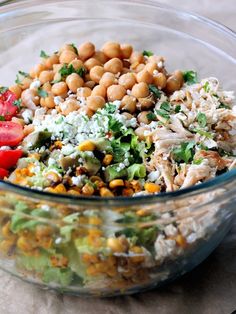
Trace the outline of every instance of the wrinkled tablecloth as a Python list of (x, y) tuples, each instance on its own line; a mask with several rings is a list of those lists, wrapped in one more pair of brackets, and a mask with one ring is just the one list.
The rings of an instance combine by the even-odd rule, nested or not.
[[(190, 273), (171, 284), (160, 289), (132, 296), (111, 298), (109, 299), (86, 299), (59, 295), (48, 292), (14, 278), (0, 270), (0, 289), (1, 293), (0, 302), (0, 314), (110, 314), (151, 314), (155, 313), (164, 314), (229, 314), (236, 310), (236, 220), (233, 228), (218, 248), (203, 263)], [(210, 0), (198, 0), (194, 1), (186, 0), (159, 0), (159, 2), (171, 5), (209, 17), (226, 25), (232, 29), (236, 30), (236, 0), (231, 0), (218, 1)]]

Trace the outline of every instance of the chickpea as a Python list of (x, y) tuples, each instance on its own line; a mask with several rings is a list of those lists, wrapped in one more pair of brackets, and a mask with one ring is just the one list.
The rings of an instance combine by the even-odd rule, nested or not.
[(54, 64), (53, 67), (53, 72), (56, 73), (60, 71), (60, 70), (63, 66), (63, 64)]
[(82, 113), (88, 116), (88, 117), (92, 117), (94, 115), (94, 111), (87, 107), (88, 106), (84, 106), (82, 107), (77, 111), (80, 113)]
[(56, 83), (52, 86), (52, 90), (51, 90), (53, 94), (57, 96), (61, 96), (62, 97), (67, 95), (68, 89), (67, 84), (64, 82), (58, 82), (60, 83)]
[(76, 73), (73, 73), (68, 76), (67, 75), (66, 82), (66, 83), (71, 91), (74, 93), (76, 93), (78, 88), (82, 87), (84, 83), (83, 79)]
[(125, 95), (122, 99), (121, 106), (122, 110), (125, 110), (131, 113), (134, 113), (136, 110), (136, 102), (137, 102), (135, 97), (129, 95)]
[(22, 90), (20, 86), (16, 84), (17, 85), (13, 85), (9, 87), (9, 90), (15, 94), (18, 100), (21, 96)]
[(143, 70), (138, 73), (137, 72), (136, 78), (138, 83), (143, 82), (148, 83), (146, 84), (151, 84), (153, 80), (153, 76), (146, 70), (145, 69)]
[(95, 47), (93, 43), (89, 42), (84, 42), (86, 43), (83, 43), (79, 46), (78, 51), (79, 56), (82, 61), (86, 60), (92, 56), (95, 52)]
[(175, 70), (173, 74), (180, 82), (181, 86), (182, 86), (184, 82), (183, 73), (183, 72), (179, 70)]
[(92, 91), (91, 95), (94, 96), (103, 96), (101, 97), (106, 98), (107, 90), (103, 85), (97, 85), (97, 87), (96, 85)]
[(60, 73), (58, 72), (56, 73), (55, 74), (53, 78), (53, 81), (56, 82), (62, 81), (61, 80), (62, 78)]
[(99, 82), (101, 78), (105, 72), (104, 68), (101, 66), (96, 66), (91, 69), (89, 75), (90, 73), (90, 77), (92, 81), (93, 80), (95, 83), (99, 83)]
[(97, 65), (99, 65), (100, 67), (101, 63), (99, 60), (98, 60), (94, 58), (88, 58), (90, 59), (86, 60), (84, 64), (86, 68), (90, 71), (91, 69)]
[(155, 102), (153, 97), (151, 96), (144, 98), (139, 98), (138, 101), (137, 108), (140, 110), (146, 110), (150, 108), (154, 105)]
[(141, 111), (137, 117), (138, 122), (140, 123), (149, 124), (151, 122), (147, 117), (147, 115), (151, 112), (149, 111), (142, 111), (142, 113)]
[(145, 127), (141, 126), (143, 127), (139, 127), (134, 130), (135, 134), (137, 135), (140, 140), (145, 140), (146, 138), (144, 135), (145, 129), (146, 131)]
[(58, 64), (59, 62), (59, 57), (55, 54), (53, 54), (53, 55), (49, 57), (46, 59), (45, 58), (44, 64), (47, 69), (52, 69), (52, 68), (54, 64)]
[(31, 133), (34, 132), (34, 126), (31, 124), (27, 125), (25, 125), (23, 131), (25, 137)]
[(93, 58), (97, 59), (101, 64), (105, 64), (108, 60), (108, 57), (101, 51), (96, 51), (94, 55), (93, 54)]
[(178, 78), (174, 76), (170, 76), (167, 80), (166, 82), (166, 86), (165, 88), (167, 93), (171, 93), (170, 94), (180, 89), (181, 87), (181, 83)]
[(77, 59), (77, 55), (74, 51), (68, 50), (64, 50), (61, 54), (59, 58), (59, 60), (61, 64), (68, 64), (74, 60), (75, 59)]
[(91, 79), (90, 74), (88, 73), (86, 73), (84, 77), (85, 82), (86, 81), (90, 81)]
[(23, 127), (24, 127), (25, 123), (26, 122), (22, 119), (14, 117), (12, 117), (11, 121), (19, 124)]
[(43, 64), (39, 64), (35, 66), (34, 66), (30, 71), (29, 73), (30, 77), (35, 78), (39, 77), (39, 74), (44, 70), (46, 70), (46, 66)]
[(105, 72), (99, 82), (99, 84), (107, 88), (112, 85), (116, 84), (117, 82), (117, 80), (114, 74), (109, 72)]
[(42, 96), (40, 100), (40, 105), (43, 107), (45, 107), (49, 109), (51, 109), (55, 108), (54, 96), (50, 93), (49, 95), (48, 93), (48, 96), (44, 98)]
[(149, 89), (147, 83), (143, 82), (139, 83), (138, 83), (133, 86), (131, 93), (134, 97), (139, 98), (143, 98), (148, 96), (149, 94)]
[(77, 101), (78, 100), (73, 99), (69, 99), (59, 105), (60, 108), (63, 115), (68, 115), (70, 112), (77, 111), (80, 107)]
[(89, 88), (92, 89), (93, 89), (96, 84), (94, 81), (90, 80), (88, 81), (86, 81), (84, 85), (84, 86)]
[(120, 45), (118, 42), (114, 42), (108, 41), (110, 42), (106, 42), (103, 46), (101, 50), (102, 50), (107, 57), (111, 59), (116, 57), (119, 58), (121, 54), (121, 50)]
[(121, 72), (122, 76), (124, 74), (130, 73), (130, 69), (125, 67), (124, 67)]
[(107, 92), (107, 97), (109, 101), (121, 100), (125, 95), (126, 94), (126, 90), (123, 86), (119, 85), (112, 85), (108, 87)]
[(39, 76), (39, 79), (42, 84), (44, 84), (44, 83), (52, 81), (54, 77), (54, 75), (53, 71), (42, 71)]
[(110, 72), (114, 74), (121, 72), (123, 67), (123, 64), (121, 60), (117, 58), (112, 58), (111, 60), (107, 61), (104, 65), (104, 69), (106, 72)]
[(127, 44), (122, 44), (120, 48), (121, 48), (121, 57), (124, 59), (129, 59), (133, 51), (133, 47), (131, 45)]
[(153, 83), (156, 87), (161, 89), (165, 88), (167, 80), (165, 75), (163, 73), (159, 73), (153, 77)]
[(136, 79), (134, 74), (132, 73), (128, 73), (126, 74), (122, 74), (124, 75), (120, 76), (119, 81), (118, 81), (120, 85), (121, 85), (127, 89), (132, 89), (132, 88), (136, 83)]
[(30, 109), (35, 110), (37, 105), (38, 105), (40, 101), (37, 91), (34, 89), (26, 89), (26, 90), (22, 92), (21, 97), (22, 101), (22, 105)]
[(83, 63), (82, 61), (78, 59), (75, 59), (71, 61), (69, 65), (72, 65), (75, 70), (78, 70), (85, 65)]
[(74, 47), (70, 44), (66, 44), (62, 46), (59, 51), (60, 55), (63, 51), (68, 51), (75, 52), (75, 51)]
[(99, 96), (89, 96), (87, 99), (87, 107), (91, 110), (95, 112), (96, 111), (99, 109), (104, 107), (105, 103), (105, 99), (103, 97)]
[(141, 52), (133, 51), (131, 55), (129, 60), (131, 64), (138, 63), (138, 64), (146, 62), (145, 61), (145, 59), (142, 53)]
[(50, 83), (48, 82), (46, 82), (42, 87), (42, 89), (46, 91), (46, 92), (50, 92), (52, 87)]
[(145, 66), (145, 70), (147, 70), (150, 74), (154, 74), (152, 73), (156, 70), (157, 72), (158, 68), (157, 63), (153, 62), (149, 62), (151, 63), (147, 63)]
[[(154, 55), (149, 57), (148, 56), (147, 62), (150, 63), (156, 63), (158, 66), (159, 61), (160, 62), (164, 63), (164, 58), (161, 56)], [(159, 65), (158, 68), (160, 68)]]
[(122, 115), (126, 117), (127, 120), (129, 120), (133, 118), (133, 115), (127, 112), (123, 112)]
[(135, 69), (133, 69), (135, 73), (137, 73), (145, 69), (145, 64), (141, 63), (142, 64), (138, 64), (138, 65), (133, 68)]
[(21, 89), (24, 90), (29, 88), (32, 82), (32, 79), (28, 77), (24, 77), (20, 84)]
[(86, 87), (81, 87), (77, 89), (77, 97), (82, 97), (86, 98), (90, 96), (92, 92), (92, 90), (90, 88)]

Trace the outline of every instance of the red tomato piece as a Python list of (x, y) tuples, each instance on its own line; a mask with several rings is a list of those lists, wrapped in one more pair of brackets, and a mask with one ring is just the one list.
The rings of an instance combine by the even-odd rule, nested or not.
[(17, 99), (16, 95), (12, 92), (9, 90), (6, 91), (0, 94), (0, 116), (4, 117), (4, 119), (8, 121), (11, 120), (12, 117), (15, 116), (18, 111), (18, 108), (14, 103)]
[(22, 126), (19, 124), (14, 122), (8, 121), (0, 121), (0, 146), (15, 146), (19, 144), (23, 138), (24, 137), (23, 130)]
[(22, 155), (23, 154), (22, 150), (18, 149), (20, 150), (0, 150), (0, 168), (9, 169), (15, 166), (18, 160)]
[(2, 168), (0, 168), (0, 179), (4, 179), (5, 176), (6, 178), (9, 174), (7, 170)]

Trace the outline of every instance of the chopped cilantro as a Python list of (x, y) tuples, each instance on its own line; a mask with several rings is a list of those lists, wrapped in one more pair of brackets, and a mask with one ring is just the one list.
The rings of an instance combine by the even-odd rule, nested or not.
[(153, 94), (156, 98), (160, 98), (162, 93), (155, 85), (149, 84), (149, 91), (153, 93)]
[(6, 92), (7, 90), (8, 92), (8, 87), (0, 87), (0, 94), (2, 94)]
[(214, 137), (212, 133), (205, 131), (201, 129), (196, 129), (198, 128), (192, 130), (192, 131), (197, 133), (202, 136), (205, 136), (207, 138), (213, 139), (213, 137)]
[(205, 114), (200, 112), (197, 114), (197, 119), (199, 126), (203, 128), (206, 127), (207, 123), (207, 119)]
[(230, 109), (230, 106), (227, 105), (222, 102), (220, 102), (220, 104), (218, 108)]
[(50, 56), (48, 55), (47, 55), (45, 51), (41, 50), (40, 55), (41, 58), (47, 58)]
[(142, 56), (149, 56), (147, 57), (153, 56), (153, 52), (152, 51), (144, 50), (142, 54), (144, 55)]
[(4, 116), (1, 116), (0, 114), (0, 121), (5, 121), (5, 120)]
[(166, 101), (164, 102), (160, 105), (160, 109), (164, 110), (168, 112), (170, 112), (171, 109), (170, 104), (170, 103)]
[(21, 106), (22, 100), (20, 99), (16, 100), (13, 102), (13, 105), (18, 107), (18, 109), (21, 109)]
[(204, 158), (201, 158), (193, 160), (193, 162), (191, 162), (195, 165), (200, 165), (202, 163), (203, 159)]
[(115, 133), (116, 133), (120, 132), (121, 128), (122, 128), (123, 124), (111, 116), (109, 118), (108, 126), (109, 130)]
[(25, 72), (19, 70), (17, 76), (16, 74), (16, 78), (15, 83), (21, 85), (22, 79), (30, 76), (29, 75), (29, 74)]
[(194, 70), (191, 70), (183, 72), (183, 76), (184, 80), (187, 85), (191, 85), (194, 84), (198, 82), (197, 72), (193, 71)]
[(160, 109), (159, 110), (155, 110), (156, 114), (166, 119), (167, 120), (171, 119), (170, 118), (170, 115), (169, 114), (166, 110)]
[(48, 95), (47, 91), (44, 90), (40, 88), (38, 88), (38, 95), (43, 98), (46, 98)]
[(176, 106), (174, 111), (176, 112), (174, 113), (179, 113), (181, 110), (181, 105), (178, 105)]
[(72, 46), (76, 54), (78, 54), (78, 50), (75, 44), (73, 43), (69, 44)]
[(178, 162), (180, 162), (184, 161), (186, 163), (193, 160), (194, 152), (193, 147), (194, 149), (195, 143), (193, 142), (184, 142), (182, 143), (181, 143), (180, 147), (176, 148), (175, 147), (172, 151), (174, 159)]
[(115, 112), (117, 107), (115, 107), (117, 106), (111, 103), (107, 103), (104, 109), (109, 113), (111, 113), (111, 114)]
[(146, 116), (149, 121), (152, 121), (156, 120), (156, 116), (153, 112), (149, 112)]
[(60, 73), (62, 78), (64, 78), (73, 73), (76, 73), (82, 77), (83, 77), (86, 72), (86, 69), (83, 67), (81, 67), (77, 70), (74, 68), (72, 64), (68, 66), (67, 64), (64, 64), (62, 68), (59, 70), (59, 74)]
[(197, 147), (201, 150), (209, 151), (207, 150), (209, 150), (208, 147), (201, 143), (200, 144), (199, 143)]
[(205, 84), (204, 84), (203, 88), (205, 92), (209, 92), (210, 90), (209, 82), (207, 80)]

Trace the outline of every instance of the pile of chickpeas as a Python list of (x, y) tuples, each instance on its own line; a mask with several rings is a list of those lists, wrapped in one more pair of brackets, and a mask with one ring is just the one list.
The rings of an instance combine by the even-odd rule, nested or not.
[[(158, 89), (162, 90), (168, 94), (180, 89), (183, 84), (183, 76), (182, 72), (178, 70), (173, 73), (168, 74), (164, 66), (164, 58), (158, 55), (144, 56), (142, 52), (135, 51), (131, 45), (127, 44), (121, 44), (117, 42), (107, 42), (102, 46), (101, 50), (96, 50), (95, 45), (90, 42), (84, 42), (77, 48), (72, 44), (67, 44), (61, 47), (60, 51), (47, 57), (41, 58), (41, 62), (33, 67), (30, 71), (28, 76), (22, 78), (22, 80), (9, 88), (17, 97), (22, 99), (22, 106), (34, 110), (38, 106), (44, 107), (49, 111), (55, 108), (59, 112), (66, 115), (73, 111), (82, 111), (91, 116), (100, 108), (104, 106), (106, 102), (118, 100), (121, 101), (121, 109), (128, 118), (137, 112), (139, 122), (149, 123), (146, 116), (149, 110), (154, 106), (155, 102), (154, 98), (149, 88), (149, 84), (155, 85)], [(84, 69), (85, 73), (82, 78), (78, 73), (69, 74), (67, 77), (62, 77), (59, 70), (66, 65), (70, 68), (71, 64), (75, 70)], [(46, 92), (46, 97), (40, 97), (37, 87), (32, 86), (32, 81), (40, 81), (40, 89)], [(56, 95), (61, 97), (63, 101), (59, 105), (55, 100)], [(82, 96), (86, 101), (85, 107), (78, 101)], [(30, 129), (27, 125), (26, 129)]]

